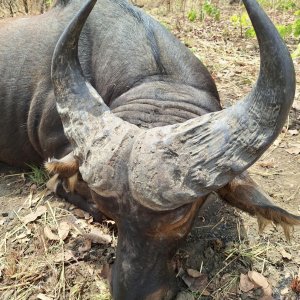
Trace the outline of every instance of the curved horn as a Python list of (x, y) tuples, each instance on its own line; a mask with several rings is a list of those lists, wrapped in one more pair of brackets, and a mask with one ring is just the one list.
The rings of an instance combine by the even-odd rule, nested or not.
[(212, 113), (175, 125), (151, 129), (139, 136), (135, 143), (131, 156), (130, 167), (130, 187), (135, 198), (140, 200), (144, 205), (161, 210), (174, 208), (197, 199), (219, 189), (254, 163), (272, 143), (278, 135), (286, 119), (294, 97), (295, 89), (295, 74), (293, 64), (288, 51), (273, 24), (255, 0), (243, 0), (257, 35), (260, 48), (261, 66), (258, 80), (249, 94), (241, 101), (229, 108), (218, 112)]
[[(57, 109), (62, 121), (65, 133), (72, 145), (75, 156), (79, 159), (80, 165), (79, 169), (84, 180), (93, 189), (100, 193), (116, 193), (123, 186), (119, 183), (124, 181), (124, 174), (122, 165), (132, 142), (135, 132), (139, 130), (136, 126), (128, 123), (113, 115), (108, 108), (101, 97), (85, 78), (82, 71), (78, 57), (78, 42), (81, 31), (91, 11), (97, 0), (89, 0), (80, 10), (72, 20), (61, 36), (56, 46), (53, 56), (51, 74), (56, 99)], [(118, 173), (116, 169), (122, 169)]]
[[(270, 145), (280, 132), (290, 108), (295, 93), (295, 77), (293, 65), (289, 53), (270, 20), (254, 0), (244, 0), (247, 9), (258, 37), (261, 55), (261, 65), (259, 78), (254, 88), (244, 100), (225, 110), (205, 115), (177, 125), (154, 128), (147, 131), (141, 130), (113, 115), (95, 90), (84, 78), (77, 55), (78, 41), (83, 24), (96, 1), (90, 0), (78, 13), (67, 28), (60, 39), (55, 50), (52, 63), (52, 77), (57, 103), (58, 111), (61, 116), (65, 132), (75, 149), (74, 153), (80, 160), (80, 171), (84, 179), (92, 189), (105, 194), (118, 192), (128, 168), (130, 188), (135, 199), (150, 208), (162, 210), (175, 208), (204, 196), (211, 192), (219, 189), (255, 162)], [(127, 161), (129, 154), (131, 158)]]
[(61, 117), (66, 135), (74, 146), (78, 146), (79, 141), (83, 142), (84, 137), (88, 134), (92, 124), (91, 120), (94, 115), (98, 116), (109, 109), (105, 104), (103, 100), (85, 78), (78, 59), (78, 42), (80, 34), (84, 24), (97, 0), (89, 0), (81, 9), (73, 19), (61, 36), (54, 51), (52, 62), (51, 75), (56, 99), (57, 109)]

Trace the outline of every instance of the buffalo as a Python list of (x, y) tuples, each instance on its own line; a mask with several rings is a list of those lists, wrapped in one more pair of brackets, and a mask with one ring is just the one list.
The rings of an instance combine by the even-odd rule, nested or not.
[(0, 114), (0, 160), (5, 163), (23, 167), (29, 164), (43, 164), (54, 175), (47, 184), (54, 192), (91, 213), (100, 221), (103, 215), (115, 220), (118, 228), (118, 241), (116, 259), (112, 267), (110, 283), (113, 298), (117, 300), (174, 299), (178, 290), (171, 261), (179, 244), (189, 232), (196, 214), (210, 193), (217, 192), (224, 201), (257, 217), (262, 230), (268, 220), (282, 225), (288, 238), (290, 226), (300, 224), (300, 218), (274, 205), (268, 196), (250, 177), (246, 171), (264, 152), (280, 133), (289, 112), (295, 94), (295, 73), (289, 53), (274, 26), (255, 0), (243, 0), (258, 38), (261, 61), (259, 77), (251, 92), (233, 106), (222, 110), (218, 93), (213, 79), (202, 63), (180, 42), (160, 24), (125, 0), (97, 0), (87, 0), (58, 0), (53, 9), (44, 15), (1, 21), (0, 27), (0, 70), (0, 99), (2, 108)]

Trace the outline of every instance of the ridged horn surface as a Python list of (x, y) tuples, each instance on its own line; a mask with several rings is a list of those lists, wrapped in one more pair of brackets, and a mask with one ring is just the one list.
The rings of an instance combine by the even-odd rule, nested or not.
[(62, 121), (64, 130), (67, 137), (72, 144), (74, 154), (79, 160), (80, 165), (79, 169), (83, 179), (88, 183), (89, 187), (101, 194), (109, 195), (121, 192), (123, 185), (119, 183), (127, 180), (126, 171), (126, 156), (132, 143), (132, 139), (138, 129), (135, 125), (130, 124), (113, 115), (108, 108), (101, 97), (85, 78), (82, 71), (78, 57), (78, 43), (80, 34), (85, 23), (97, 0), (89, 0), (80, 10), (72, 20), (61, 36), (57, 44), (53, 55), (51, 75), (56, 99), (57, 109)]
[(244, 99), (228, 109), (209, 114), (175, 125), (142, 130), (113, 115), (95, 90), (84, 78), (79, 62), (77, 51), (80, 32), (96, 0), (90, 0), (78, 13), (64, 32), (58, 43), (54, 53), (52, 65), (52, 76), (58, 111), (61, 117), (66, 135), (74, 146), (74, 153), (79, 159), (82, 177), (92, 189), (101, 194), (109, 195), (122, 192), (123, 183), (128, 181), (133, 198), (150, 208), (160, 210), (172, 209), (200, 198), (222, 187), (255, 162), (277, 137), (285, 121), (294, 97), (295, 87), (295, 77), (293, 64), (288, 51), (272, 23), (255, 0), (243, 0), (257, 34), (260, 48), (261, 64), (258, 80), (250, 93)]
[(130, 187), (135, 199), (137, 199), (145, 205), (158, 210), (171, 209), (196, 200), (205, 195), (222, 187), (253, 164), (258, 159), (277, 137), (284, 124), (293, 101), (295, 90), (295, 74), (293, 64), (288, 51), (273, 24), (255, 0), (243, 0), (258, 38), (261, 62), (259, 77), (255, 85), (246, 97), (230, 108), (193, 119), (180, 124), (152, 129), (142, 133), (136, 140), (131, 154), (130, 167)]

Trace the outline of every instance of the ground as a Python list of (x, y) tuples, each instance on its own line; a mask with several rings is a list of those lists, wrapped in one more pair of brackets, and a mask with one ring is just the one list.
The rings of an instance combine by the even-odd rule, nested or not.
[[(94, 223), (88, 215), (59, 199), (45, 190), (43, 174), (35, 168), (30, 174), (0, 166), (0, 298), (8, 300), (13, 299), (93, 299), (104, 300), (110, 298), (104, 278), (109, 263), (113, 262), (117, 239), (113, 221), (102, 224)], [(192, 231), (178, 251), (174, 259), (180, 285), (183, 292), (178, 299), (298, 299), (294, 279), (300, 269), (300, 228), (295, 228), (290, 242), (286, 241), (282, 229), (270, 224), (263, 233), (259, 235), (255, 219), (226, 205), (213, 194), (199, 213)], [(183, 14), (174, 4), (169, 13), (165, 4), (145, 5), (145, 9), (179, 37), (204, 63), (209, 69), (217, 84), (224, 108), (239, 99), (249, 91), (256, 78), (259, 66), (259, 53), (255, 38), (246, 38), (241, 32), (247, 30), (229, 20), (234, 15), (240, 15), (241, 7), (237, 4), (230, 5), (228, 1), (213, 2), (220, 10), (220, 19), (204, 14), (204, 20), (189, 21), (186, 17), (194, 5), (198, 12), (200, 6), (199, 1), (189, 2)], [(276, 141), (262, 157), (249, 171), (251, 175), (273, 199), (276, 204), (295, 214), (300, 214), (300, 92), (299, 87), (296, 92), (295, 102), (285, 127)], [(288, 24), (294, 20), (295, 7), (285, 10), (272, 5), (264, 2), (269, 15), (278, 24)], [(292, 37), (286, 37), (287, 43), (292, 53), (300, 42)], [(298, 86), (300, 82), (300, 58), (294, 60)], [(258, 274), (262, 275), (255, 286), (248, 278)], [(272, 294), (268, 298), (270, 287)]]

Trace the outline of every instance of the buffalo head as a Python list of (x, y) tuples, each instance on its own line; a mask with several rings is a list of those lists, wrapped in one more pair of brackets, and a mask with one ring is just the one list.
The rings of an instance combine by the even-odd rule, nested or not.
[[(74, 18), (62, 35), (57, 44), (52, 60), (52, 78), (58, 109), (66, 135), (73, 147), (73, 154), (83, 180), (90, 188), (93, 200), (101, 212), (115, 220), (118, 227), (119, 235), (116, 260), (112, 271), (111, 286), (114, 299), (120, 300), (147, 299), (172, 299), (176, 293), (176, 285), (171, 262), (172, 257), (179, 243), (189, 232), (196, 212), (211, 192), (234, 193), (234, 180), (258, 159), (276, 138), (283, 127), (294, 97), (295, 87), (294, 68), (288, 51), (272, 23), (254, 0), (243, 0), (256, 32), (260, 48), (261, 64), (259, 78), (249, 94), (242, 100), (227, 109), (206, 114), (174, 125), (160, 126), (145, 129), (129, 122), (113, 113), (90, 83), (85, 78), (81, 69), (77, 53), (79, 36), (87, 18), (97, 0), (89, 0)], [(145, 81), (115, 99), (126, 103), (126, 99), (155, 99), (158, 88), (160, 93), (168, 93), (176, 98), (178, 93), (186, 93), (194, 97), (205, 97), (205, 93), (190, 87), (161, 81), (156, 83)], [(240, 207), (247, 206), (241, 202)]]

